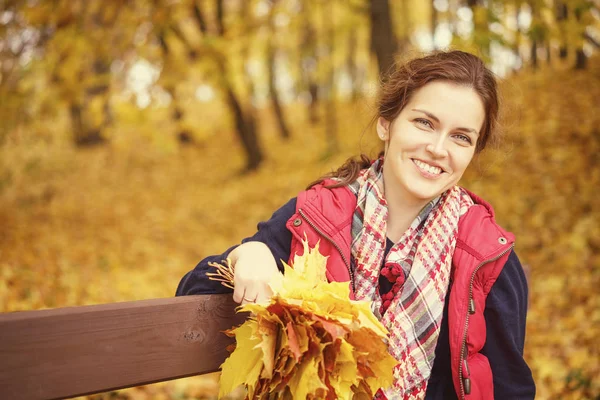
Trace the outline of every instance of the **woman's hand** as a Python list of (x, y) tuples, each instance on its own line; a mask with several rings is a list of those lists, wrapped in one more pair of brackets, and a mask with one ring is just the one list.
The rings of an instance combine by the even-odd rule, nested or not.
[(276, 262), (269, 248), (263, 242), (246, 242), (232, 251), (229, 256), (234, 268), (234, 287), (233, 300), (241, 304), (262, 302), (270, 299), (273, 293), (269, 284), (280, 272), (277, 267)]

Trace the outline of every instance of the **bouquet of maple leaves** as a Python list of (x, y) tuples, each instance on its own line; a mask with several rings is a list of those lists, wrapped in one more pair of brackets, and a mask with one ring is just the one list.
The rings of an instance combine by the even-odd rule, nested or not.
[[(268, 303), (248, 304), (239, 307), (237, 312), (250, 312), (251, 316), (242, 325), (225, 332), (236, 339), (235, 349), (221, 367), (220, 389), (219, 398), (225, 396), (241, 385), (245, 386), (248, 399), (372, 399), (378, 389), (390, 386), (393, 381), (393, 369), (397, 362), (387, 351), (387, 331), (372, 313), (369, 301), (350, 301), (348, 282), (327, 282), (325, 274), (327, 257), (320, 254), (317, 246), (311, 249), (305, 241), (303, 255), (294, 257), (293, 268), (285, 264), (285, 274), (280, 276), (271, 284), (274, 294)], [(231, 267), (216, 265), (220, 272), (212, 275), (213, 279), (220, 280), (231, 287), (233, 275)]]

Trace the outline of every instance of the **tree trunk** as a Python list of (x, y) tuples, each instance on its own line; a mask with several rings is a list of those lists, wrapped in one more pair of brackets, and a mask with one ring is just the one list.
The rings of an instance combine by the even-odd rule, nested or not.
[(88, 99), (92, 99), (97, 96), (101, 96), (103, 105), (102, 110), (103, 116), (100, 131), (113, 124), (113, 113), (110, 104), (110, 88), (109, 84), (110, 80), (110, 61), (99, 58), (93, 63), (93, 73), (97, 76), (101, 76), (102, 83), (86, 88), (86, 96)]
[(390, 9), (388, 0), (371, 0), (370, 7), (371, 33), (371, 51), (376, 55), (380, 77), (384, 78), (394, 64), (394, 57), (397, 51), (397, 40), (393, 28)]
[(171, 115), (172, 121), (173, 119), (173, 124), (176, 128), (176, 133), (178, 141), (182, 144), (190, 144), (194, 142), (192, 134), (185, 126), (184, 122), (185, 112), (181, 106), (179, 101), (176, 96), (175, 88), (170, 88), (166, 90), (172, 97), (174, 106)]
[(534, 70), (538, 68), (539, 65), (538, 60), (538, 47), (542, 44), (544, 39), (544, 35), (542, 23), (540, 17), (540, 13), (538, 7), (536, 7), (536, 4), (530, 4), (531, 10), (531, 17), (532, 19), (529, 34), (531, 42), (530, 55), (531, 63)]
[(318, 111), (320, 102), (319, 91), (319, 87), (317, 83), (311, 78), (308, 89), (309, 90), (310, 100), (308, 112), (309, 117), (309, 121), (313, 126), (319, 122), (319, 113)]
[[(583, 49), (585, 41), (583, 36), (585, 32), (584, 29), (579, 40), (578, 46), (576, 52), (576, 57), (575, 70), (581, 70), (586, 69), (587, 65), (587, 57)], [(584, 10), (581, 8), (576, 8), (574, 13), (578, 24), (581, 24)]]
[(236, 132), (241, 141), (246, 154), (246, 170), (251, 171), (257, 169), (263, 159), (263, 157), (258, 138), (253, 118), (248, 121), (245, 116), (239, 100), (238, 99), (229, 82), (227, 82), (225, 90), (227, 95), (227, 103), (234, 117)]
[(75, 145), (82, 147), (92, 146), (102, 144), (106, 140), (102, 137), (100, 129), (88, 128), (86, 121), (83, 107), (79, 104), (75, 102), (72, 102), (69, 109), (70, 113), (73, 135)]
[(472, 35), (475, 44), (482, 53), (485, 59), (489, 59), (490, 53), (490, 47), (491, 41), (488, 26), (487, 18), (482, 18), (481, 10), (485, 7), (480, 0), (468, 0), (466, 5), (471, 9), (473, 17), (473, 23), (474, 31)]
[[(185, 144), (189, 144), (193, 142), (193, 138), (192, 133), (187, 130), (184, 125), (185, 111), (181, 106), (178, 98), (175, 85), (171, 84), (167, 84), (165, 89), (172, 99), (172, 106), (171, 117), (173, 124), (176, 128), (176, 136), (180, 143)], [(165, 35), (167, 30), (163, 29), (158, 33), (159, 42), (163, 55), (166, 60), (170, 55), (170, 49), (168, 46)], [(189, 43), (181, 33), (177, 34), (177, 36), (182, 42), (185, 45), (189, 55), (195, 54)]]
[(301, 83), (302, 89), (308, 91), (310, 98), (308, 106), (308, 119), (311, 125), (315, 125), (319, 121), (318, 108), (319, 101), (318, 84), (316, 80), (316, 74), (317, 62), (315, 52), (316, 33), (310, 19), (310, 13), (301, 2), (301, 13), (303, 21), (300, 46), (300, 55)]
[(356, 101), (359, 97), (360, 86), (362, 85), (362, 81), (359, 75), (359, 69), (356, 58), (358, 49), (357, 34), (355, 29), (350, 29), (348, 36), (348, 43), (347, 52), (346, 65), (350, 80), (350, 86), (351, 100)]
[[(256, 136), (257, 145), (258, 147), (258, 131), (257, 127), (258, 113), (253, 101), (256, 97), (256, 86), (250, 71), (246, 68), (244, 68), (243, 74), (247, 95), (249, 99), (246, 103), (246, 107), (242, 108), (243, 114), (243, 119), (248, 127), (250, 137), (251, 139), (253, 135)], [(252, 37), (251, 26), (252, 21), (248, 17), (251, 13), (250, 9), (251, 2), (247, 1), (242, 3), (242, 5), (239, 11), (241, 19), (245, 21), (243, 27), (243, 34), (245, 38), (248, 38), (248, 43), (241, 52), (241, 55), (244, 60), (250, 59), (249, 55), (252, 44), (249, 39)], [(219, 18), (223, 19), (223, 9)], [(253, 158), (252, 156), (248, 156), (249, 160)], [(222, 72), (227, 70), (222, 68)], [(220, 28), (224, 31), (224, 27)], [(228, 85), (231, 89), (231, 84)], [(220, 25), (223, 24), (221, 20)]]
[[(105, 61), (99, 56), (91, 63), (91, 74), (95, 77), (94, 81), (101, 82), (91, 85), (83, 85), (82, 92), (80, 100), (71, 100), (69, 111), (70, 112), (74, 141), (77, 146), (91, 146), (100, 144), (105, 142), (103, 131), (112, 121), (112, 112), (110, 108), (109, 97), (109, 83), (110, 66), (109, 62)], [(85, 115), (89, 112), (90, 104), (94, 103), (94, 99), (102, 102), (102, 120), (99, 122), (93, 122)]]
[(531, 44), (531, 48), (530, 52), (531, 62), (533, 69), (537, 69), (538, 65), (537, 48), (538, 48), (537, 41), (536, 39), (533, 39)]
[[(515, 56), (519, 60), (521, 60), (520, 47), (521, 42), (522, 38), (522, 33), (521, 29), (519, 25), (520, 7), (518, 4), (515, 4), (515, 10), (514, 17), (516, 29), (515, 38), (514, 42), (512, 44), (512, 50)], [(515, 66), (512, 70), (516, 70)]]
[(291, 135), (284, 115), (276, 85), (275, 58), (275, 52), (271, 43), (269, 41), (267, 52), (268, 65), (269, 83), (269, 92), (273, 108), (275, 114), (281, 137), (285, 139), (289, 139)]
[(203, 35), (207, 35), (208, 33), (208, 27), (204, 13), (197, 1), (193, 1), (192, 4), (192, 11), (198, 28)]
[(224, 4), (223, 0), (216, 0), (216, 22), (217, 36), (221, 37), (225, 35), (224, 14)]
[(437, 50), (437, 46), (435, 40), (435, 34), (438, 23), (438, 12), (434, 4), (435, 0), (431, 0), (431, 32), (432, 46), (433, 50)]
[[(241, 142), (243, 148), (246, 155), (246, 171), (256, 170), (264, 158), (259, 141), (254, 114), (245, 110), (240, 100), (234, 90), (229, 75), (227, 68), (227, 63), (223, 56), (216, 48), (215, 51), (210, 51), (208, 54), (215, 63), (219, 71), (220, 88), (225, 92), (226, 103), (233, 117), (236, 133)], [(194, 1), (192, 5), (194, 19), (199, 30), (203, 36), (212, 36), (223, 37), (226, 32), (226, 27), (224, 23), (224, 14), (225, 10), (223, 0), (215, 0), (215, 23), (213, 33), (209, 31), (206, 17), (200, 1)], [(249, 76), (245, 75), (246, 84), (251, 96), (253, 89), (253, 84)]]
[(566, 27), (568, 16), (568, 7), (564, 1), (558, 1), (556, 5), (555, 14), (556, 12), (556, 19), (558, 26), (560, 39), (559, 58), (563, 60), (567, 58), (568, 54), (568, 42), (566, 32)]
[[(253, 114), (245, 112), (234, 90), (228, 73), (226, 60), (217, 54), (215, 60), (221, 73), (221, 79), (226, 96), (228, 106), (233, 115), (237, 134), (240, 139), (246, 155), (246, 171), (251, 171), (257, 169), (263, 159), (263, 155), (259, 141), (257, 132), (255, 119)], [(223, 0), (216, 0), (216, 30), (217, 36), (224, 37), (226, 30), (224, 23), (224, 7)]]
[(586, 40), (597, 49), (600, 49), (600, 42), (594, 38), (586, 32), (584, 32), (584, 39)]
[(584, 49), (577, 49), (576, 54), (576, 58), (575, 69), (580, 70), (586, 69), (587, 65), (587, 56), (583, 50)]
[(333, 56), (335, 41), (333, 21), (336, 21), (333, 17), (333, 2), (329, 1), (327, 13), (325, 7), (322, 14), (324, 30), (327, 41), (326, 46), (328, 50), (327, 71), (327, 81), (325, 85), (327, 92), (327, 96), (325, 116), (326, 141), (327, 145), (325, 157), (335, 154), (339, 148), (337, 138), (337, 132), (335, 86), (335, 77), (333, 61)]
[(273, 22), (274, 13), (276, 5), (276, 1), (273, 1), (269, 14), (268, 25), (273, 38), (267, 41), (267, 48), (266, 50), (268, 73), (269, 93), (279, 129), (281, 137), (288, 140), (290, 137), (290, 133), (281, 104), (276, 85), (276, 67), (275, 65), (276, 59), (275, 38), (278, 36)]

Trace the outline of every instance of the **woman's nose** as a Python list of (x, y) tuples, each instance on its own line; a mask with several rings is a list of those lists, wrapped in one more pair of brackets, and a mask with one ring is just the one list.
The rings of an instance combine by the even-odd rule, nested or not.
[(442, 158), (447, 156), (448, 152), (445, 146), (445, 140), (441, 137), (440, 136), (439, 140), (433, 141), (435, 142), (430, 143), (426, 146), (426, 150), (436, 158)]

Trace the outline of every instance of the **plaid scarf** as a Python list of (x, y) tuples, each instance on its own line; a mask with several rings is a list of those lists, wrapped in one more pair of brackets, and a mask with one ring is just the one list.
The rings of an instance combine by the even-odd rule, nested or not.
[[(352, 223), (352, 255), (355, 272), (356, 300), (372, 300), (374, 311), (390, 332), (389, 351), (399, 362), (394, 370), (394, 387), (380, 390), (376, 397), (392, 399), (423, 399), (432, 368), (449, 280), (459, 218), (473, 203), (469, 195), (456, 185), (426, 205), (397, 243), (393, 246), (384, 260), (388, 211), (387, 203), (383, 194), (383, 158), (375, 161), (369, 169), (364, 170), (350, 188), (357, 196), (357, 204)], [(392, 300), (383, 307), (378, 288), (378, 281), (382, 263), (400, 265), (404, 273), (402, 286)]]

